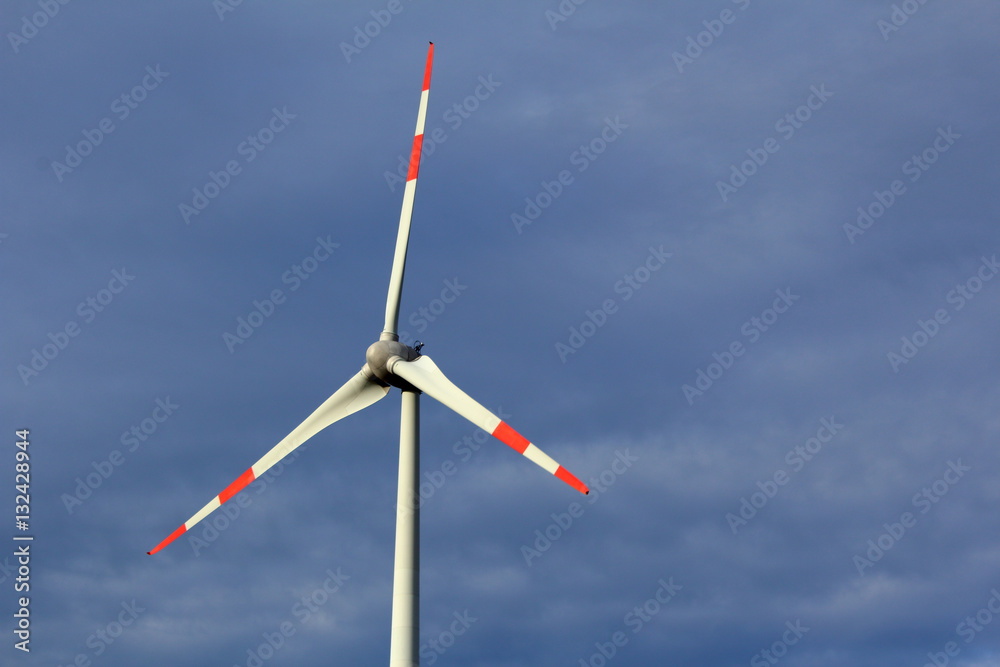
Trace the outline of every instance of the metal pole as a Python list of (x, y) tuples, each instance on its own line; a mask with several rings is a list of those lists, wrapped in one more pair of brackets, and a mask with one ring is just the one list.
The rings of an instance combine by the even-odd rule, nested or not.
[(390, 667), (418, 667), (419, 611), (419, 499), (418, 492), (419, 458), (419, 391), (402, 391), (400, 441), (392, 612), (392, 622), (390, 646)]

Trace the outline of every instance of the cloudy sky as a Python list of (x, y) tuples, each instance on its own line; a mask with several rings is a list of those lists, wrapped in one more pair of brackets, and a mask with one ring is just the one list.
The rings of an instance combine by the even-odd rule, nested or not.
[[(379, 332), (402, 192), (398, 170), (409, 149), (428, 39), (437, 47), (401, 317), (403, 339), (418, 339), (451, 379), (589, 483), (595, 491), (582, 497), (427, 397), (422, 402), (421, 664), (503, 667), (576, 665), (986, 666), (1000, 663), (1000, 519), (997, 315), (1000, 302), (996, 115), (1000, 8), (987, 0), (657, 3), (638, 1), (430, 3), (411, 0), (259, 3), (218, 0), (148, 3), (11, 0), (3, 4), (0, 249), (4, 309), (2, 412), (7, 547), (0, 552), (6, 665), (375, 666), (388, 662), (399, 394), (325, 430), (209, 519), (153, 557), (147, 552), (284, 436), (359, 368)], [(17, 430), (29, 429), (30, 509), (27, 531), (15, 525)], [(16, 649), (15, 617), (29, 595), (30, 654)], [(19, 583), (15, 550), (27, 546), (30, 573)]]

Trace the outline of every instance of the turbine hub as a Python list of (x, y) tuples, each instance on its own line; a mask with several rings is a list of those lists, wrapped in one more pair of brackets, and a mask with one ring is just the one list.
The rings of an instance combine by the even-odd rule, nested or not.
[(417, 350), (396, 340), (386, 340), (382, 339), (369, 346), (365, 354), (367, 365), (377, 379), (388, 385), (411, 391), (418, 391), (412, 385), (390, 372), (387, 367), (388, 361), (393, 357), (399, 357), (406, 361), (413, 361), (421, 356)]

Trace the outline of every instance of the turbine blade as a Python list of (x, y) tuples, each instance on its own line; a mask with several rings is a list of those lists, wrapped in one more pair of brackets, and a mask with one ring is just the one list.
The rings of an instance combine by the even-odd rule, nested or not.
[(410, 362), (398, 357), (386, 364), (389, 370), (503, 442), (547, 471), (582, 493), (589, 494), (589, 489), (580, 480), (499, 418), (469, 396), (448, 379), (433, 361), (428, 356), (421, 356)]
[(148, 553), (155, 554), (195, 525), (261, 475), (288, 454), (324, 428), (378, 401), (387, 394), (389, 388), (374, 382), (367, 365), (323, 403), (304, 421), (193, 516)]
[(431, 75), (434, 47), (432, 41), (429, 46), (426, 62), (414, 139), (412, 145), (407, 178), (404, 189), (402, 206), (386, 304), (385, 319), (383, 334), (393, 340), (397, 339), (398, 318), (412, 212), (423, 138)]

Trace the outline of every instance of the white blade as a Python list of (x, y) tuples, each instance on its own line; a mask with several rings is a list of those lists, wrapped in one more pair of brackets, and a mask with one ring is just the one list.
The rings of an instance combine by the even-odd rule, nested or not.
[(154, 554), (183, 534), (265, 472), (288, 454), (324, 428), (378, 401), (387, 394), (389, 387), (376, 384), (366, 366), (333, 394), (302, 423), (193, 516), (148, 553)]
[(386, 305), (384, 333), (392, 336), (396, 339), (400, 301), (416, 183), (421, 153), (430, 84), (434, 45), (430, 42), (425, 68), (423, 83), (419, 105), (417, 122), (411, 152), (407, 177), (404, 188), (402, 207)]
[(423, 355), (412, 361), (405, 361), (400, 357), (390, 360), (387, 366), (390, 371), (500, 440), (538, 465), (585, 495), (590, 491), (580, 480), (499, 418), (469, 396), (448, 379), (429, 357)]

